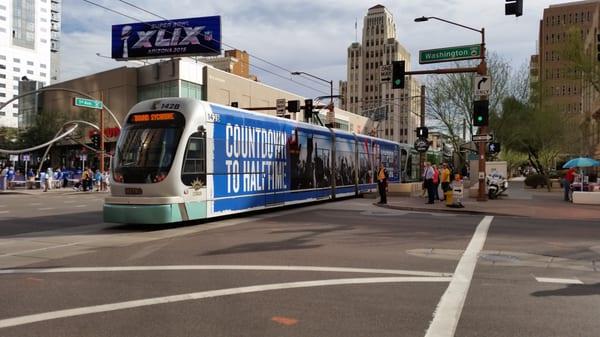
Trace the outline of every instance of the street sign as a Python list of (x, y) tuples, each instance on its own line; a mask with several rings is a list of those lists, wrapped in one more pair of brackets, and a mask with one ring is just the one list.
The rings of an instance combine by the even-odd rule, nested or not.
[(446, 62), (461, 60), (474, 59), (481, 58), (481, 44), (475, 44), (473, 45), (469, 45), (450, 47), (426, 50), (419, 51), (419, 64)]
[(18, 161), (19, 156), (15, 154), (11, 154), (9, 157), (10, 161), (14, 162)]
[(430, 145), (428, 140), (419, 138), (419, 139), (416, 140), (414, 144), (415, 149), (419, 152), (425, 152), (428, 150), (429, 146)]
[(28, 154), (23, 154), (22, 156), (22, 160), (25, 161), (29, 161), (30, 159), (30, 155)]
[(391, 64), (388, 64), (380, 66), (380, 80), (382, 83), (386, 83), (391, 81), (392, 75), (393, 66)]
[(475, 75), (473, 84), (474, 92), (474, 96), (489, 96), (491, 92), (491, 77), (489, 76), (476, 76)]
[(281, 116), (285, 115), (286, 109), (286, 99), (277, 99), (276, 102), (276, 106), (277, 116)]
[(492, 140), (493, 138), (493, 136), (489, 134), (481, 134), (479, 135), (473, 135), (472, 140), (474, 142), (488, 142)]
[(103, 107), (102, 101), (83, 98), (77, 97), (75, 97), (74, 100), (73, 105), (81, 107), (97, 109), (102, 109)]

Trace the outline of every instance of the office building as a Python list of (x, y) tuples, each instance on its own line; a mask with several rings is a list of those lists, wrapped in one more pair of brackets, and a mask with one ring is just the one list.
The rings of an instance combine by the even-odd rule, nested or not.
[[(9, 0), (0, 2), (0, 102), (5, 102), (19, 94), (19, 80), (26, 79), (39, 82), (45, 85), (58, 78), (60, 19), (60, 0)], [(0, 111), (0, 127), (18, 127), (18, 101), (14, 101)]]
[(419, 96), (420, 85), (415, 79), (409, 78), (405, 81), (405, 89), (392, 89), (391, 81), (382, 82), (380, 75), (381, 67), (385, 65), (391, 65), (393, 61), (404, 60), (406, 65), (406, 70), (410, 71), (410, 54), (398, 41), (396, 37), (396, 27), (393, 16), (383, 5), (377, 5), (369, 8), (363, 21), (362, 44), (356, 40), (348, 47), (347, 78), (344, 89), (346, 94), (343, 109), (375, 119), (373, 134), (380, 137), (404, 143), (413, 143), (416, 138), (415, 129), (418, 124)]

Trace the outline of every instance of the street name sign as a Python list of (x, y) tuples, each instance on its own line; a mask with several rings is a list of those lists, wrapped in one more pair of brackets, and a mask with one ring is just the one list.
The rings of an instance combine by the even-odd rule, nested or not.
[(472, 141), (475, 142), (488, 142), (492, 140), (493, 139), (492, 135), (488, 134), (482, 134), (478, 135), (473, 135), (472, 137)]
[(489, 76), (475, 76), (473, 81), (474, 96), (489, 96), (491, 92), (491, 77)]
[(392, 76), (393, 66), (392, 64), (386, 64), (388, 65), (384, 65), (380, 66), (380, 80), (382, 83), (386, 83), (391, 81)]
[(74, 103), (72, 103), (76, 106), (88, 108), (98, 109), (102, 109), (103, 107), (102, 101), (89, 99), (77, 97), (74, 98)]
[(277, 99), (276, 102), (276, 112), (278, 116), (282, 116), (285, 115), (286, 109), (286, 99)]
[(419, 51), (419, 63), (423, 64), (445, 62), (449, 62), (453, 61), (473, 59), (481, 58), (481, 44), (470, 45), (458, 46), (434, 49), (427, 50), (423, 50)]

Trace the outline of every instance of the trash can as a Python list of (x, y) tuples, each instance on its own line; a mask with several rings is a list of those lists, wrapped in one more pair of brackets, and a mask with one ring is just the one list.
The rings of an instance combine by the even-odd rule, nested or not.
[(445, 195), (446, 205), (449, 206), (453, 204), (453, 191), (451, 190), (449, 190), (444, 193)]

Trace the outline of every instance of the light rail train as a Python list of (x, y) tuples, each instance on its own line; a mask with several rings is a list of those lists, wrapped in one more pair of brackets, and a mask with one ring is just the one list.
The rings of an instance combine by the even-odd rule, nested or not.
[(119, 223), (161, 224), (208, 218), (286, 205), (353, 196), (377, 190), (375, 175), (380, 162), (387, 168), (390, 184), (416, 178), (415, 153), (410, 146), (372, 137), (201, 101), (184, 98), (162, 98), (144, 101), (135, 105), (128, 114), (118, 140), (111, 168), (111, 196), (107, 197), (103, 208), (105, 221)]

